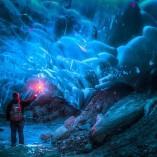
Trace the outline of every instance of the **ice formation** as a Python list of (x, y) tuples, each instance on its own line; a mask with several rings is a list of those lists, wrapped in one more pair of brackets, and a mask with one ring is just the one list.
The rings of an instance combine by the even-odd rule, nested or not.
[[(8, 98), (13, 90), (19, 90), (23, 93), (22, 96), (25, 97), (30, 92), (26, 90), (29, 80), (34, 79), (43, 79), (47, 81), (49, 85), (53, 84), (63, 93), (63, 97), (77, 108), (81, 108), (81, 107), (94, 90), (101, 89), (107, 86), (114, 78), (121, 79), (122, 75), (128, 75), (129, 72), (118, 68), (122, 66), (131, 66), (140, 72), (146, 69), (156, 61), (156, 46), (153, 42), (156, 38), (156, 28), (149, 26), (145, 27), (143, 35), (135, 38), (117, 49), (107, 44), (108, 34), (105, 32), (110, 32), (112, 25), (117, 13), (119, 14), (119, 11), (124, 9), (128, 2), (128, 0), (124, 0), (120, 2), (115, 0), (110, 1), (106, 0), (92, 1), (91, 5), (87, 5), (90, 0), (86, 0), (81, 3), (78, 0), (70, 2), (61, 0), (32, 0), (28, 1), (24, 0), (16, 0), (16, 2), (9, 0), (2, 0), (0, 3), (1, 8), (0, 15), (0, 27), (1, 33), (0, 38), (0, 69), (1, 73), (0, 82), (1, 87), (0, 102), (3, 106), (8, 100)], [(140, 60), (141, 55), (146, 57), (144, 60)], [(151, 49), (151, 53), (147, 52)]]

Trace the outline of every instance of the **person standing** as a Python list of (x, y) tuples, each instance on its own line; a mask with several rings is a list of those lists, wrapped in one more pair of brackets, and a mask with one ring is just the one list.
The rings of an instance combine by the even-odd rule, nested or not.
[(24, 144), (24, 136), (23, 132), (24, 124), (24, 108), (26, 107), (33, 102), (36, 98), (36, 96), (32, 96), (30, 99), (26, 100), (21, 100), (20, 98), (20, 94), (18, 92), (14, 92), (12, 95), (12, 100), (8, 103), (6, 111), (6, 117), (7, 121), (10, 121), (11, 137), (11, 146), (16, 146), (16, 141), (17, 143), (16, 139), (17, 141), (16, 135), (18, 132), (19, 140), (19, 144)]

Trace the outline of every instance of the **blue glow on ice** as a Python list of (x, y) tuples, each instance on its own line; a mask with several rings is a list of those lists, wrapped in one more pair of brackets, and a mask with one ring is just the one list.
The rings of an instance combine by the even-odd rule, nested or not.
[[(90, 20), (83, 15), (80, 8), (83, 6), (78, 4), (78, 0), (74, 6), (74, 9), (66, 9), (60, 1), (47, 1), (33, 0), (28, 3), (24, 0), (17, 0), (15, 4), (12, 0), (1, 0), (4, 7), (2, 11), (6, 11), (9, 13), (9, 17), (5, 16), (0, 18), (0, 29), (2, 32), (0, 42), (0, 62), (1, 60), (0, 70), (2, 74), (0, 78), (1, 92), (0, 96), (1, 104), (5, 104), (12, 91), (17, 90), (23, 93), (24, 97), (26, 82), (30, 79), (40, 76), (48, 80), (50, 84), (54, 84), (62, 91), (65, 98), (72, 103), (78, 105), (84, 100), (84, 95), (87, 94), (82, 92), (87, 88), (94, 88), (97, 83), (100, 76), (103, 77), (102, 68), (113, 63), (106, 63), (110, 58), (114, 58), (114, 56), (103, 55), (103, 58), (97, 54), (104, 52), (106, 52), (113, 54), (114, 49), (97, 40), (93, 36), (93, 32), (96, 29), (95, 24), (99, 29), (99, 19)], [(106, 3), (100, 0), (99, 7), (100, 7)], [(93, 59), (94, 58), (96, 64), (90, 63)], [(102, 14), (104, 17), (109, 15)], [(128, 0), (125, 0), (121, 3), (124, 3)], [(117, 2), (113, 0), (113, 4)], [(113, 16), (108, 18), (112, 18)]]

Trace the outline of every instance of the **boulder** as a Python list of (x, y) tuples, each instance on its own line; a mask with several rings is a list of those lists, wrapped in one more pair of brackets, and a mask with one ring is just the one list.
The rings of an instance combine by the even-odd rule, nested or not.
[[(152, 156), (152, 157), (156, 156), (157, 150), (157, 146), (156, 142), (157, 136), (156, 131), (157, 125), (156, 120), (157, 122), (157, 108), (155, 107), (152, 112), (146, 116), (143, 116), (135, 121), (135, 122), (120, 130), (117, 133), (111, 130), (109, 131), (111, 132), (107, 139), (107, 136), (104, 141), (100, 147), (96, 147), (91, 153), (86, 154), (86, 156), (93, 157), (93, 156), (97, 156), (97, 154), (102, 154), (99, 156), (111, 156), (115, 157), (119, 156), (124, 157), (128, 156), (126, 157), (132, 156), (130, 157), (143, 156)], [(119, 107), (125, 105), (123, 104), (128, 104), (130, 110), (130, 106), (132, 103), (133, 107), (137, 106), (141, 106), (143, 103), (145, 107), (145, 105), (153, 103), (154, 100), (156, 100), (156, 94), (150, 96), (145, 93), (143, 94), (139, 94), (135, 93), (137, 94), (131, 95), (130, 95), (126, 101), (126, 97), (122, 103), (122, 100)], [(125, 114), (126, 111), (128, 111), (126, 106), (125, 112), (121, 113), (120, 114)], [(119, 114), (114, 114), (111, 112), (113, 116), (118, 116)], [(117, 107), (117, 112), (118, 110), (118, 105)], [(124, 122), (123, 121), (122, 126)]]
[(64, 122), (64, 126), (68, 129), (70, 129), (68, 130), (72, 129), (76, 119), (76, 117), (72, 116), (70, 117)]
[(40, 137), (41, 140), (45, 142), (49, 141), (50, 139), (51, 141), (52, 135), (51, 133), (46, 133), (48, 134), (42, 134)]
[(59, 116), (69, 116), (73, 115), (78, 114), (79, 110), (78, 110), (72, 106), (73, 105), (68, 104), (68, 102), (62, 98), (58, 97), (52, 97), (48, 102), (46, 101), (40, 101), (42, 102), (38, 103), (39, 100), (36, 100), (38, 101), (33, 103), (35, 104), (32, 104), (33, 115), (33, 119), (36, 121), (44, 122), (53, 120)]
[[(115, 134), (116, 133), (128, 128), (128, 126), (133, 125), (133, 123), (137, 122), (144, 114), (144, 105), (145, 105), (144, 101), (140, 103), (136, 103), (137, 99), (136, 97), (135, 99), (129, 101), (128, 98), (127, 98), (120, 101), (108, 110), (104, 116), (100, 115), (102, 116), (97, 117), (97, 121), (95, 125), (93, 127), (91, 131), (92, 133), (92, 140), (98, 144), (102, 143), (108, 136), (111, 136)], [(125, 102), (127, 103), (124, 103)]]
[(64, 125), (60, 127), (52, 133), (53, 140), (60, 140), (58, 139), (64, 138), (69, 135), (69, 131)]
[(75, 123), (76, 127), (78, 125), (82, 125), (86, 123), (88, 123), (91, 125), (93, 125), (95, 123), (96, 119), (98, 113), (103, 112), (101, 113), (106, 113), (110, 107), (112, 107), (114, 104), (116, 102), (122, 98), (128, 95), (132, 92), (134, 91), (132, 87), (124, 83), (118, 82), (120, 83), (115, 83), (109, 86), (108, 87), (108, 88), (101, 90), (95, 92), (93, 96), (92, 96), (90, 101), (83, 111), (81, 113), (76, 119)]

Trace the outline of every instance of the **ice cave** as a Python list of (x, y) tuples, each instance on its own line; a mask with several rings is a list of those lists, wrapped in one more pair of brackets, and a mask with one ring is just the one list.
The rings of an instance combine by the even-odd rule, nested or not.
[(0, 0), (0, 112), (0, 157), (107, 157), (157, 157), (157, 0)]

